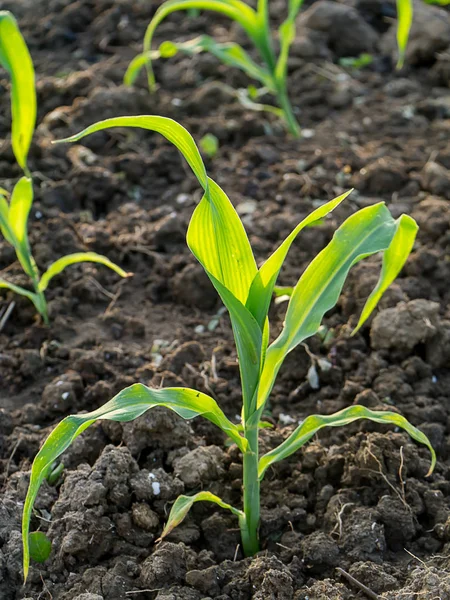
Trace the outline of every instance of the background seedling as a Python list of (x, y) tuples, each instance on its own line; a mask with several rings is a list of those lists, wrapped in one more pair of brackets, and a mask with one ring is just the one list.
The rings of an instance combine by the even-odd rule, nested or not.
[(77, 141), (91, 133), (111, 127), (139, 127), (161, 133), (181, 151), (204, 190), (204, 194), (191, 219), (187, 235), (188, 246), (203, 267), (229, 312), (238, 355), (242, 389), (241, 424), (235, 424), (228, 419), (213, 398), (197, 390), (181, 387), (154, 389), (141, 384), (135, 384), (123, 390), (105, 405), (90, 413), (68, 416), (52, 431), (34, 460), (23, 515), (24, 575), (26, 579), (29, 566), (29, 527), (32, 508), (40, 486), (52, 464), (86, 428), (99, 419), (124, 422), (133, 420), (155, 406), (167, 407), (185, 419), (202, 416), (218, 426), (241, 450), (243, 457), (243, 506), (239, 509), (206, 490), (190, 496), (180, 496), (173, 505), (161, 536), (165, 536), (182, 521), (194, 502), (210, 501), (238, 516), (244, 554), (253, 556), (259, 549), (258, 529), (260, 518), (260, 483), (269, 467), (294, 453), (324, 427), (345, 425), (359, 419), (369, 419), (377, 423), (392, 424), (407, 431), (414, 440), (428, 447), (432, 455), (430, 474), (434, 467), (436, 458), (428, 438), (402, 416), (394, 412), (371, 410), (363, 406), (353, 405), (331, 415), (309, 415), (280, 446), (260, 457), (258, 444), (261, 418), (281, 366), (288, 353), (319, 330), (323, 316), (336, 304), (350, 268), (367, 256), (382, 252), (383, 262), (378, 283), (366, 302), (355, 331), (367, 320), (383, 294), (402, 268), (412, 248), (417, 230), (416, 222), (406, 214), (394, 219), (383, 202), (363, 208), (348, 218), (337, 230), (332, 240), (313, 260), (293, 287), (281, 331), (270, 344), (268, 312), (276, 281), (291, 245), (302, 229), (326, 217), (348, 196), (348, 192), (316, 209), (295, 227), (289, 236), (258, 269), (247, 235), (237, 213), (225, 193), (207, 174), (200, 154), (191, 136), (181, 125), (167, 118), (150, 116), (112, 118), (93, 125), (65, 141)]
[(0, 11), (0, 64), (9, 72), (11, 79), (12, 147), (16, 159), (25, 174), (15, 186), (8, 203), (9, 193), (0, 188), (0, 231), (7, 242), (13, 246), (18, 260), (23, 270), (31, 281), (34, 291), (28, 290), (0, 277), (0, 288), (5, 288), (26, 297), (32, 302), (46, 323), (48, 323), (48, 311), (44, 293), (51, 279), (70, 265), (85, 262), (95, 262), (107, 266), (124, 278), (130, 275), (104, 256), (91, 252), (74, 253), (63, 257), (51, 264), (41, 276), (31, 251), (28, 236), (28, 220), (33, 199), (33, 187), (27, 163), (28, 154), (36, 123), (36, 98), (34, 69), (28, 49), (13, 15), (7, 11)]
[(219, 147), (219, 142), (216, 136), (210, 133), (206, 133), (200, 140), (199, 145), (202, 151), (207, 157), (211, 159), (215, 157), (218, 151)]
[[(226, 65), (238, 68), (263, 86), (263, 90), (274, 95), (280, 108), (271, 107), (271, 111), (284, 120), (289, 132), (296, 136), (301, 133), (288, 96), (287, 83), (287, 65), (290, 47), (295, 38), (295, 21), (304, 0), (288, 0), (288, 15), (278, 30), (279, 50), (278, 57), (274, 50), (274, 35), (271, 31), (269, 21), (268, 0), (258, 0), (256, 10), (241, 0), (167, 0), (157, 10), (145, 33), (143, 48), (143, 52), (132, 61), (125, 75), (125, 84), (132, 85), (142, 67), (146, 67), (150, 91), (155, 88), (155, 80), (152, 67), (152, 60), (159, 58), (169, 58), (180, 52), (192, 55), (202, 52), (210, 52)], [(203, 35), (187, 42), (178, 43), (164, 42), (157, 51), (152, 50), (152, 42), (156, 29), (163, 20), (173, 12), (193, 9), (212, 11), (223, 15), (238, 23), (244, 30), (260, 56), (262, 65), (255, 62), (241, 45), (234, 43), (219, 43), (209, 36)], [(249, 105), (253, 104), (248, 97)]]

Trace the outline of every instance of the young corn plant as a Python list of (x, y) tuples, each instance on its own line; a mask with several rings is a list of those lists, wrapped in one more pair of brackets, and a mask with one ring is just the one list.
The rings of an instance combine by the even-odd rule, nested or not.
[(33, 189), (31, 175), (26, 162), (36, 122), (36, 98), (34, 69), (30, 54), (13, 15), (7, 11), (0, 11), (0, 64), (9, 72), (11, 79), (12, 147), (16, 159), (25, 174), (17, 183), (14, 188), (8, 204), (9, 193), (0, 188), (0, 231), (7, 242), (13, 246), (18, 260), (25, 273), (31, 280), (33, 291), (26, 289), (0, 277), (0, 288), (5, 288), (28, 298), (46, 323), (48, 323), (48, 311), (44, 293), (51, 279), (69, 265), (85, 262), (96, 262), (109, 267), (123, 277), (128, 277), (127, 273), (104, 256), (91, 252), (79, 252), (62, 257), (49, 266), (41, 276), (31, 252), (28, 236), (28, 220), (33, 198)]
[[(287, 90), (287, 65), (290, 47), (295, 38), (295, 21), (304, 0), (288, 0), (288, 15), (278, 30), (279, 50), (278, 56), (274, 49), (274, 41), (269, 22), (268, 0), (258, 0), (256, 10), (241, 0), (167, 0), (157, 10), (145, 33), (142, 53), (137, 56), (129, 66), (125, 76), (125, 84), (132, 85), (141, 69), (145, 67), (147, 71), (148, 83), (151, 92), (155, 87), (155, 80), (151, 61), (157, 58), (168, 58), (180, 52), (192, 55), (203, 52), (210, 52), (226, 65), (238, 68), (249, 77), (262, 85), (261, 93), (269, 92), (275, 96), (279, 108), (258, 104), (246, 98), (247, 105), (272, 111), (283, 120), (289, 132), (295, 136), (299, 136), (300, 128), (292, 109)], [(209, 36), (203, 35), (187, 42), (178, 43), (164, 42), (157, 51), (151, 49), (155, 31), (161, 22), (173, 12), (193, 9), (213, 11), (225, 16), (238, 23), (244, 30), (260, 56), (261, 65), (254, 61), (241, 45), (234, 43), (219, 43)]]
[(278, 275), (293, 241), (304, 228), (315, 224), (332, 212), (351, 192), (345, 193), (315, 210), (298, 224), (271, 256), (258, 268), (247, 235), (236, 211), (223, 190), (207, 176), (201, 156), (191, 136), (181, 125), (167, 118), (151, 116), (114, 118), (97, 123), (64, 141), (76, 141), (91, 133), (111, 127), (138, 127), (161, 133), (181, 151), (205, 192), (191, 219), (187, 234), (187, 245), (202, 266), (228, 310), (237, 350), (242, 388), (241, 425), (230, 421), (213, 398), (202, 392), (184, 387), (154, 389), (138, 383), (123, 390), (103, 406), (86, 414), (68, 416), (52, 431), (34, 460), (23, 515), (24, 576), (27, 576), (29, 565), (29, 527), (32, 510), (40, 485), (55, 461), (85, 429), (99, 419), (125, 422), (133, 420), (155, 406), (166, 407), (185, 419), (202, 416), (216, 425), (238, 446), (243, 456), (243, 507), (236, 507), (206, 490), (190, 496), (180, 496), (173, 505), (161, 536), (165, 536), (182, 521), (195, 502), (208, 501), (232, 512), (238, 518), (244, 553), (250, 556), (259, 550), (258, 528), (260, 519), (260, 483), (269, 467), (297, 451), (322, 428), (345, 425), (361, 418), (402, 428), (416, 441), (427, 446), (432, 454), (430, 474), (434, 468), (436, 457), (428, 438), (396, 412), (371, 410), (356, 404), (331, 415), (309, 415), (278, 448), (260, 456), (258, 442), (262, 416), (280, 368), (289, 352), (318, 331), (325, 313), (336, 304), (350, 268), (364, 258), (377, 253), (383, 254), (380, 278), (365, 305), (355, 331), (366, 321), (384, 292), (400, 271), (412, 248), (417, 230), (416, 222), (406, 214), (394, 219), (383, 202), (364, 208), (351, 216), (339, 227), (330, 243), (315, 257), (291, 290), (284, 326), (270, 343), (268, 312)]

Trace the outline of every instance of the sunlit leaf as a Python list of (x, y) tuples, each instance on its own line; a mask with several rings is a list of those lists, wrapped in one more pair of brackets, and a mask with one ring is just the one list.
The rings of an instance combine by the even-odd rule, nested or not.
[(28, 49), (13, 15), (7, 11), (0, 11), (0, 63), (9, 72), (11, 79), (12, 142), (13, 151), (20, 166), (27, 172), (27, 157), (34, 130), (36, 118), (36, 98), (34, 69)]
[(267, 315), (274, 287), (280, 271), (289, 250), (293, 242), (297, 236), (304, 228), (321, 219), (335, 209), (351, 192), (351, 190), (338, 197), (315, 210), (306, 217), (291, 233), (271, 256), (267, 261), (265, 261), (256, 274), (252, 282), (246, 305), (255, 317), (261, 327)]
[(396, 0), (397, 8), (397, 33), (396, 31), (399, 57), (398, 58), (397, 67), (398, 69), (402, 67), (404, 63), (405, 55), (413, 19), (413, 4), (412, 0)]
[[(347, 219), (335, 233), (331, 242), (318, 254), (305, 271), (295, 287), (288, 306), (284, 326), (279, 336), (268, 348), (258, 393), (258, 406), (263, 405), (271, 390), (277, 373), (286, 355), (301, 342), (316, 333), (326, 312), (335, 306), (350, 268), (360, 260), (375, 253), (384, 251), (389, 247), (398, 228), (397, 224), (383, 202), (360, 210)], [(396, 256), (391, 254), (390, 258), (396, 262)], [(369, 316), (366, 310), (365, 319)], [(385, 268), (390, 269), (385, 262)], [(374, 308), (371, 302), (370, 309)]]
[(86, 128), (80, 132), (67, 138), (58, 141), (57, 143), (72, 142), (78, 141), (88, 135), (109, 128), (123, 127), (140, 128), (158, 132), (178, 148), (190, 166), (197, 178), (201, 186), (206, 190), (208, 185), (207, 177), (205, 167), (199, 151), (192, 137), (185, 128), (175, 121), (169, 118), (156, 116), (127, 116), (103, 120)]
[(145, 33), (144, 41), (143, 54), (150, 59), (146, 63), (149, 86), (154, 87), (154, 78), (150, 58), (150, 54), (153, 37), (156, 29), (163, 20), (172, 13), (182, 10), (196, 9), (216, 12), (228, 17), (237, 22), (243, 27), (249, 37), (257, 43), (258, 39), (258, 35), (255, 11), (251, 7), (241, 0), (169, 0), (161, 5), (156, 12)]
[(412, 218), (407, 215), (402, 215), (397, 222), (397, 228), (395, 233), (389, 246), (384, 253), (381, 273), (377, 285), (366, 302), (358, 323), (353, 333), (357, 332), (373, 311), (384, 293), (400, 272), (404, 265), (413, 247), (418, 229), (417, 223)]
[(50, 266), (43, 274), (39, 282), (38, 289), (41, 293), (46, 290), (51, 279), (63, 271), (68, 266), (85, 262), (96, 263), (101, 264), (111, 269), (122, 277), (130, 277), (132, 274), (125, 271), (106, 257), (92, 252), (81, 252), (64, 256), (53, 263)]
[(416, 441), (427, 446), (430, 451), (432, 459), (428, 475), (432, 473), (436, 462), (436, 454), (428, 438), (418, 429), (412, 425), (402, 416), (396, 413), (387, 411), (373, 411), (363, 406), (355, 405), (331, 415), (309, 415), (282, 444), (259, 459), (259, 479), (263, 478), (265, 472), (269, 466), (293, 454), (315, 435), (323, 427), (333, 427), (345, 425), (359, 419), (367, 419), (379, 423), (391, 424), (403, 429)]
[(33, 462), (30, 481), (23, 513), (22, 526), (24, 573), (25, 580), (28, 572), (30, 553), (28, 542), (29, 538), (29, 526), (32, 508), (39, 489), (51, 466), (58, 457), (70, 446), (74, 439), (97, 420), (104, 419), (121, 422), (132, 421), (153, 407), (158, 406), (169, 408), (185, 419), (190, 419), (201, 415), (216, 425), (237, 444), (241, 451), (246, 451), (247, 441), (241, 436), (237, 427), (229, 421), (213, 399), (205, 394), (189, 388), (176, 388), (152, 389), (140, 384), (135, 384), (123, 390), (111, 400), (96, 410), (88, 413), (69, 416), (59, 423), (46, 440)]

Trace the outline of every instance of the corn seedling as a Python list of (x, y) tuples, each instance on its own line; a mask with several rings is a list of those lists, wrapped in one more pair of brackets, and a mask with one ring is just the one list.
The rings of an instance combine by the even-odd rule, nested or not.
[(154, 389), (141, 384), (131, 385), (95, 411), (66, 417), (51, 433), (34, 460), (23, 516), (24, 575), (27, 576), (29, 565), (29, 526), (32, 509), (40, 486), (54, 462), (86, 428), (100, 419), (123, 422), (132, 421), (155, 406), (166, 407), (185, 419), (202, 416), (216, 425), (238, 446), (243, 456), (243, 506), (239, 509), (206, 490), (190, 496), (181, 496), (174, 502), (161, 537), (165, 536), (182, 521), (195, 502), (208, 501), (232, 512), (238, 518), (244, 553), (251, 556), (259, 550), (258, 529), (260, 518), (260, 483), (270, 466), (294, 453), (323, 428), (345, 425), (359, 419), (366, 419), (403, 428), (416, 441), (427, 446), (432, 456), (430, 474), (434, 468), (436, 457), (428, 438), (402, 416), (394, 412), (370, 410), (356, 404), (331, 415), (309, 415), (278, 448), (259, 456), (258, 440), (264, 410), (280, 368), (288, 353), (319, 330), (325, 313), (335, 306), (350, 268), (364, 258), (377, 253), (383, 254), (380, 278), (365, 305), (355, 331), (367, 320), (385, 291), (401, 270), (412, 248), (417, 230), (416, 222), (406, 214), (394, 219), (383, 202), (362, 209), (351, 216), (338, 228), (332, 240), (312, 261), (292, 289), (284, 288), (290, 298), (281, 331), (270, 344), (268, 312), (277, 278), (292, 243), (303, 229), (322, 220), (342, 202), (350, 192), (345, 193), (316, 209), (297, 225), (275, 252), (258, 268), (242, 222), (226, 194), (207, 174), (200, 154), (191, 136), (181, 125), (167, 118), (150, 116), (112, 118), (98, 123), (63, 141), (78, 141), (88, 134), (113, 127), (137, 127), (159, 132), (181, 151), (205, 192), (190, 221), (187, 234), (187, 245), (202, 266), (228, 310), (237, 350), (242, 388), (242, 404), (241, 423), (236, 424), (228, 419), (213, 398), (197, 390), (181, 387)]
[(61, 258), (51, 264), (41, 276), (31, 252), (28, 236), (28, 220), (33, 198), (33, 187), (27, 163), (27, 159), (36, 121), (36, 98), (34, 69), (28, 49), (13, 15), (7, 11), (0, 11), (0, 64), (9, 72), (11, 79), (12, 146), (15, 157), (25, 174), (16, 184), (8, 202), (8, 193), (0, 188), (0, 231), (7, 242), (13, 246), (18, 260), (22, 268), (31, 281), (34, 292), (0, 278), (0, 288), (6, 288), (27, 298), (31, 301), (46, 323), (48, 323), (47, 305), (44, 293), (51, 279), (69, 265), (87, 261), (99, 263), (109, 267), (123, 277), (129, 276), (126, 272), (103, 256), (92, 252), (83, 252), (71, 254)]
[(212, 159), (216, 156), (219, 149), (219, 142), (217, 137), (211, 133), (207, 133), (200, 139), (199, 144), (201, 150), (208, 158)]
[[(155, 88), (155, 80), (151, 61), (160, 58), (169, 58), (180, 52), (191, 56), (203, 52), (210, 52), (226, 65), (238, 68), (250, 78), (260, 83), (264, 91), (272, 94), (276, 97), (279, 108), (270, 107), (270, 111), (275, 113), (284, 121), (290, 133), (297, 136), (301, 133), (288, 96), (287, 83), (287, 66), (290, 47), (295, 38), (295, 21), (304, 0), (289, 0), (287, 17), (278, 29), (279, 49), (278, 57), (274, 50), (274, 41), (269, 22), (268, 0), (258, 0), (256, 10), (241, 0), (169, 0), (160, 5), (146, 31), (143, 46), (143, 52), (136, 57), (129, 66), (125, 76), (125, 84), (132, 85), (142, 67), (147, 69), (148, 84), (151, 91)], [(242, 46), (236, 43), (220, 43), (205, 34), (190, 41), (178, 43), (165, 42), (156, 50), (152, 50), (152, 43), (155, 31), (161, 22), (173, 12), (192, 9), (212, 11), (225, 16), (238, 23), (244, 30), (260, 56), (261, 65), (254, 61)]]
[[(396, 32), (398, 53), (397, 69), (401, 69), (404, 64), (405, 56), (411, 29), (413, 22), (413, 0), (396, 0), (397, 12), (397, 28)], [(425, 0), (426, 4), (445, 6), (450, 5), (450, 0)]]

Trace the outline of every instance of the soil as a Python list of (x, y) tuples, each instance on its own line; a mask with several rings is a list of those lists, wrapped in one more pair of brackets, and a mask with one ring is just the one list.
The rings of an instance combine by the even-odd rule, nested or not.
[[(206, 55), (158, 62), (155, 67), (159, 90), (150, 96), (142, 76), (134, 89), (122, 87), (123, 71), (138, 49), (156, 3), (119, 0), (18, 0), (1, 4), (15, 12), (31, 51), (37, 72), (39, 123), (30, 154), (36, 197), (30, 221), (30, 236), (36, 260), (41, 269), (64, 253), (90, 249), (105, 254), (135, 275), (124, 282), (103, 267), (73, 266), (55, 279), (48, 290), (51, 324), (45, 328), (27, 300), (1, 292), (0, 311), (16, 303), (0, 334), (0, 454), (2, 497), (0, 508), (0, 598), (7, 600), (209, 600), (343, 600), (369, 597), (338, 569), (370, 588), (374, 597), (392, 600), (450, 599), (450, 143), (450, 48), (437, 47), (425, 24), (433, 17), (448, 23), (448, 12), (429, 12), (416, 26), (409, 65), (395, 72), (390, 46), (393, 6), (384, 2), (325, 3), (325, 17), (336, 9), (337, 17), (322, 27), (323, 2), (304, 10), (290, 61), (290, 93), (305, 135), (299, 140), (290, 139), (273, 116), (249, 111), (223, 85), (246, 87), (246, 77)], [(429, 436), (439, 456), (436, 471), (426, 479), (430, 455), (399, 431), (366, 422), (322, 432), (309, 445), (268, 472), (262, 486), (261, 552), (253, 559), (242, 558), (236, 520), (218, 508), (199, 503), (165, 542), (155, 545), (170, 506), (179, 493), (208, 489), (239, 506), (242, 477), (241, 457), (214, 426), (199, 419), (188, 422), (157, 408), (130, 424), (99, 422), (86, 431), (63, 456), (64, 472), (55, 485), (42, 485), (31, 526), (47, 533), (54, 547), (46, 564), (33, 564), (27, 586), (22, 585), (20, 522), (31, 462), (44, 438), (64, 415), (96, 408), (128, 384), (187, 385), (214, 395), (230, 419), (241, 412), (238, 369), (229, 323), (209, 283), (183, 241), (188, 221), (201, 192), (177, 151), (163, 139), (148, 132), (115, 130), (97, 134), (76, 145), (51, 145), (51, 141), (68, 135), (102, 118), (133, 114), (160, 114), (178, 119), (198, 140), (208, 132), (219, 137), (219, 152), (206, 164), (210, 175), (225, 189), (243, 217), (258, 261), (263, 260), (313, 207), (353, 186), (353, 195), (324, 224), (303, 232), (291, 251), (279, 282), (292, 285), (315, 254), (329, 241), (337, 225), (358, 208), (383, 199), (394, 214), (411, 213), (421, 226), (417, 242), (405, 268), (383, 299), (375, 317), (353, 338), (350, 330), (378, 275), (380, 260), (376, 257), (354, 267), (339, 303), (323, 320), (330, 333), (325, 342), (317, 335), (290, 355), (277, 381), (267, 415), (275, 427), (260, 434), (263, 451), (287, 437), (297, 421), (314, 412), (329, 413), (355, 403), (397, 410)], [(159, 28), (158, 40), (191, 38), (202, 32), (246, 43), (240, 30), (211, 14), (194, 18), (174, 14)], [(8, 81), (2, 74), (0, 172), (3, 187), (10, 188), (20, 175), (11, 151)], [(0, 240), (0, 270), (13, 281), (25, 283), (9, 246)], [(340, 67), (338, 58), (372, 51), (373, 63), (362, 69)], [(317, 382), (308, 377), (312, 354), (322, 360)], [(272, 308), (273, 332), (281, 325), (286, 304)], [(285, 1), (271, 1), (274, 23), (284, 13)]]

